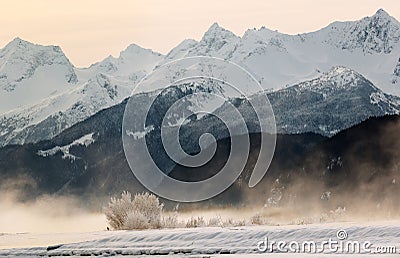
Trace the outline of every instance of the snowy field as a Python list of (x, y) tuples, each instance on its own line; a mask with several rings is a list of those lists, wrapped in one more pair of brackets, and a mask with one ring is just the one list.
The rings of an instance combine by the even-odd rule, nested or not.
[[(365, 257), (367, 253), (369, 257), (398, 257), (400, 250), (400, 221), (389, 221), (377, 223), (337, 223), (289, 226), (254, 226), (221, 228), (220, 227), (171, 229), (136, 231), (102, 231), (86, 233), (62, 233), (56, 234), (52, 233), (34, 234), (0, 234), (0, 257), (9, 255), (14, 256), (85, 256), (90, 255), (101, 256), (154, 255), (152, 256), (169, 255), (180, 257), (258, 257), (265, 255), (275, 257)], [(315, 242), (318, 252), (324, 241), (337, 241), (338, 251), (331, 251), (326, 244), (323, 254), (299, 249), (298, 253), (291, 252), (287, 253), (277, 250), (277, 245), (272, 245), (274, 253), (259, 251), (260, 241), (264, 241), (267, 237), (269, 246), (274, 242), (282, 241), (287, 243), (286, 250), (290, 250), (288, 245), (295, 249), (295, 242), (302, 246), (306, 243)], [(355, 254), (348, 254), (351, 250), (347, 252), (343, 249), (348, 243), (357, 243), (361, 245), (361, 251), (354, 250)], [(344, 240), (340, 240), (337, 234), (339, 230), (346, 233)], [(368, 250), (362, 247), (368, 242)]]

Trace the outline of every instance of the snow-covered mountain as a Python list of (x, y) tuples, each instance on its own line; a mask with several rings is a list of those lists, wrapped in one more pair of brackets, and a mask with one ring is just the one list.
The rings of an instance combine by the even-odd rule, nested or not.
[[(327, 76), (323, 73), (332, 75), (332, 67), (346, 67), (354, 72), (358, 76), (349, 76), (348, 80), (356, 80), (360, 74), (373, 86), (383, 91), (375, 94), (371, 99), (390, 99), (389, 94), (400, 96), (400, 23), (382, 9), (372, 16), (350, 22), (335, 22), (316, 32), (294, 35), (283, 34), (263, 27), (246, 31), (243, 36), (238, 36), (214, 23), (199, 41), (187, 39), (173, 49), (165, 56), (132, 44), (116, 58), (111, 56), (87, 68), (75, 68), (68, 60), (59, 47), (35, 45), (17, 38), (0, 50), (0, 146), (15, 143), (35, 142), (51, 138), (64, 130), (103, 109), (119, 103), (129, 96), (134, 86), (147, 74), (160, 65), (179, 58), (202, 55), (219, 57), (240, 64), (253, 74), (265, 89), (284, 90), (291, 85), (301, 85), (302, 82), (320, 84), (307, 91), (313, 92), (319, 87), (320, 92), (332, 90), (328, 86), (335, 85), (334, 76)], [(358, 92), (354, 91), (343, 97), (335, 99), (336, 105), (342, 106), (344, 102)], [(392, 113), (396, 111), (386, 105), (383, 113)], [(360, 109), (360, 116), (372, 114)], [(284, 96), (281, 91), (275, 96)], [(285, 104), (285, 98), (280, 101)]]
[[(393, 165), (393, 170), (389, 169), (387, 164), (397, 164), (399, 153), (387, 150), (396, 150), (400, 142), (397, 136), (399, 116), (381, 116), (383, 111), (380, 107), (385, 105), (370, 105), (370, 93), (381, 91), (373, 87), (359, 75), (348, 69), (338, 68), (318, 79), (326, 82), (335, 77), (336, 85), (326, 85), (333, 89), (337, 86), (338, 90), (326, 95), (328, 101), (323, 102), (317, 80), (300, 85), (293, 86), (291, 91), (280, 91), (288, 96), (293, 105), (287, 107), (287, 116), (296, 115), (296, 110), (309, 108), (308, 117), (300, 117), (307, 123), (318, 128), (318, 124), (323, 124), (327, 116), (336, 126), (343, 121), (346, 125), (359, 123), (359, 110), (367, 108), (366, 115), (377, 112), (380, 118), (372, 118), (353, 127), (342, 131), (329, 139), (320, 135), (311, 133), (278, 135), (276, 151), (268, 175), (255, 193), (267, 197), (266, 189), (273, 189), (269, 182), (279, 178), (284, 180), (294, 178), (311, 179), (313, 186), (323, 186), (313, 198), (320, 198), (322, 193), (327, 190), (325, 186), (333, 186), (332, 193), (341, 193), (353, 190), (358, 183), (363, 194), (372, 189), (365, 189), (365, 179), (371, 184), (371, 180), (379, 185), (378, 191), (392, 182), (398, 165)], [(7, 146), (0, 149), (0, 182), (7, 182), (17, 177), (16, 184), (12, 184), (13, 189), (23, 189), (29, 199), (42, 193), (76, 195), (80, 197), (104, 196), (108, 199), (110, 194), (116, 194), (125, 189), (135, 192), (144, 191), (143, 187), (132, 174), (125, 157), (121, 140), (123, 116), (127, 101), (103, 110), (82, 122), (75, 125), (50, 140), (19, 146)], [(225, 129), (207, 116), (185, 124), (180, 132), (180, 140), (185, 150), (190, 149), (189, 153), (196, 153), (198, 134), (207, 130), (218, 138)], [(192, 181), (200, 176), (206, 176), (224, 166), (230, 151), (230, 139), (226, 138), (221, 141), (221, 147), (210, 166), (205, 166), (196, 171), (183, 167), (172, 176), (184, 176), (185, 181)], [(166, 90), (154, 107), (155, 115), (150, 115), (152, 121), (148, 121), (156, 128), (163, 117), (157, 110), (165, 111), (176, 99), (191, 93), (180, 90), (177, 86)], [(174, 169), (175, 164), (166, 158), (161, 144), (154, 144), (160, 136), (155, 129), (148, 132), (149, 152), (163, 171)], [(248, 168), (231, 189), (223, 193), (221, 200), (236, 203), (244, 200), (236, 197), (247, 185), (247, 181), (253, 170)], [(143, 103), (149, 100), (153, 93), (136, 94), (137, 112), (142, 112)], [(249, 160), (250, 167), (258, 157), (257, 134), (252, 134), (253, 144)], [(335, 110), (333, 106), (336, 102), (335, 95), (339, 98), (353, 96), (345, 105)], [(281, 98), (269, 96), (273, 106), (277, 109), (284, 104)], [(355, 75), (357, 82), (346, 84), (347, 78)], [(246, 106), (235, 100), (241, 113)], [(374, 200), (381, 201), (375, 197), (383, 192), (372, 192)], [(391, 192), (385, 196), (397, 196), (395, 192)], [(290, 190), (285, 192), (285, 196), (292, 196)], [(313, 179), (322, 180), (319, 184)], [(355, 98), (356, 94), (360, 94), (360, 98)], [(353, 117), (352, 122), (346, 119)], [(381, 174), (387, 179), (382, 180)], [(399, 189), (393, 186), (391, 190)]]
[(88, 68), (83, 70), (80, 74), (82, 78), (86, 77), (81, 73), (85, 73), (91, 75), (100, 73), (110, 75), (114, 77), (123, 81), (129, 80), (130, 83), (136, 83), (147, 74), (154, 69), (154, 68), (164, 57), (164, 56), (151, 50), (142, 48), (135, 44), (130, 44), (125, 50), (121, 52), (119, 57), (117, 58), (110, 56), (98, 63), (93, 64)]
[[(277, 126), (276, 131), (281, 134), (298, 134), (310, 132), (328, 137), (332, 137), (338, 133), (362, 122), (371, 117), (379, 117), (399, 114), (400, 108), (400, 97), (387, 94), (382, 91), (360, 74), (351, 69), (339, 66), (334, 68), (315, 79), (272, 92), (264, 91), (255, 94), (249, 97), (254, 100), (252, 105), (265, 105), (265, 103), (256, 99), (267, 95), (273, 109)], [(133, 137), (128, 139), (135, 141), (146, 136), (147, 147), (158, 167), (167, 173), (176, 165), (160, 147), (164, 142), (160, 138), (163, 119), (167, 120), (170, 127), (179, 125), (179, 138), (183, 149), (188, 153), (196, 153), (200, 151), (197, 140), (203, 133), (209, 133), (214, 136), (216, 140), (222, 140), (231, 136), (226, 125), (229, 124), (233, 129), (242, 123), (236, 112), (239, 111), (250, 133), (259, 133), (260, 129), (257, 116), (249, 101), (239, 97), (229, 99), (230, 103), (237, 107), (237, 111), (232, 110), (226, 102), (214, 110), (215, 116), (199, 116), (184, 120), (183, 119), (190, 114), (194, 102), (184, 101), (178, 106), (179, 114), (175, 112), (173, 117), (166, 116), (167, 110), (178, 100), (195, 92), (208, 92), (212, 90), (218, 93), (223, 93), (221, 85), (216, 83), (211, 89), (207, 80), (197, 84), (182, 84), (164, 89), (162, 94), (157, 95), (156, 92), (149, 92), (132, 96), (129, 106), (130, 114), (136, 117), (146, 112), (145, 108), (151, 101), (155, 100), (147, 116), (146, 129), (151, 128), (143, 131), (143, 125), (140, 121), (134, 120), (126, 127), (130, 131), (123, 131), (124, 136)], [(165, 139), (176, 139), (171, 136), (167, 132)], [(225, 125), (216, 117), (224, 117)], [(261, 106), (256, 109), (261, 110)], [(265, 131), (271, 133), (274, 131)]]
[(21, 107), (27, 105), (34, 104), (44, 99), (65, 91), (72, 90), (77, 82), (77, 77), (72, 65), (58, 46), (42, 46), (33, 44), (18, 38), (16, 38), (0, 50), (0, 113)]
[[(337, 66), (317, 78), (271, 92), (266, 91), (255, 94), (249, 98), (255, 99), (254, 103), (265, 103), (255, 100), (266, 94), (274, 112), (277, 132), (283, 134), (295, 134), (311, 132), (325, 136), (331, 137), (339, 132), (358, 124), (372, 117), (377, 117), (400, 114), (400, 97), (395, 96), (385, 93), (360, 74), (348, 68)], [(182, 127), (181, 131), (186, 134), (187, 138), (198, 136), (212, 128), (212, 135), (218, 139), (228, 138), (228, 131), (212, 116), (193, 121)], [(249, 102), (240, 98), (230, 100), (237, 108), (246, 122), (250, 132), (260, 132), (259, 126), (254, 122), (258, 120)], [(229, 106), (223, 105), (214, 111), (218, 116), (232, 118), (231, 124), (239, 123), (236, 115), (231, 113)], [(193, 129), (186, 131), (185, 126)]]
[[(287, 35), (264, 28), (248, 30), (243, 36), (239, 37), (215, 24), (206, 32), (201, 40), (190, 49), (186, 49), (187, 56), (206, 55), (219, 57), (233, 61), (244, 66), (258, 78), (264, 88), (281, 88), (286, 85), (290, 85), (319, 76), (320, 71), (327, 71), (334, 66), (345, 66), (357, 71), (364, 75), (378, 87), (392, 94), (400, 94), (400, 84), (392, 79), (394, 70), (400, 56), (400, 23), (381, 9), (374, 15), (355, 22), (335, 22), (316, 32), (294, 35)], [(183, 46), (179, 46), (171, 52), (178, 52)]]
[[(58, 83), (51, 77), (59, 65), (56, 58), (46, 66), (48, 71), (38, 79), (33, 76), (25, 79), (32, 88), (38, 88), (44, 91), (47, 89), (48, 95), (40, 97), (33, 103), (29, 102), (25, 105), (10, 110), (0, 115), (0, 145), (13, 144), (21, 144), (27, 142), (35, 142), (45, 139), (50, 139), (65, 129), (89, 117), (102, 109), (118, 104), (130, 94), (135, 84), (148, 73), (159, 63), (163, 56), (150, 50), (143, 49), (135, 45), (131, 45), (116, 58), (110, 57), (85, 69), (80, 69), (69, 66), (71, 72), (74, 76), (74, 84), (66, 88), (59, 77)], [(26, 89), (25, 85), (21, 85), (21, 94), (11, 96), (6, 90), (0, 91), (0, 98), (6, 98), (13, 103), (14, 99), (21, 102), (25, 102), (25, 94), (29, 95)], [(23, 42), (26, 46), (24, 51), (28, 53), (35, 52), (35, 45), (16, 39), (2, 50), (8, 49), (10, 44), (14, 45), (15, 41)], [(38, 47), (42, 49), (56, 49), (60, 55), (64, 56), (58, 47)], [(41, 57), (49, 53), (45, 52), (37, 55)], [(38, 64), (39, 69), (43, 68), (43, 64)]]
[(388, 115), (399, 114), (400, 108), (400, 97), (387, 94), (382, 91), (360, 74), (351, 69), (339, 66), (333, 68), (328, 72), (315, 79), (308, 81), (283, 89), (269, 93), (268, 97), (273, 107), (276, 118), (278, 131), (281, 133), (298, 133), (313, 132), (330, 137), (345, 129), (357, 124), (371, 117), (377, 117)]
[(195, 45), (192, 49), (189, 50), (188, 55), (211, 56), (216, 56), (227, 59), (231, 59), (231, 55), (234, 51), (236, 46), (240, 41), (242, 39), (231, 32), (221, 27), (215, 22), (204, 35), (199, 43)]

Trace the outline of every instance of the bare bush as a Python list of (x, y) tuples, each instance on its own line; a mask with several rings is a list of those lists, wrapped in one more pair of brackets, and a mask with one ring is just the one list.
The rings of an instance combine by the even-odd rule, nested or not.
[(131, 193), (125, 191), (121, 194), (121, 198), (118, 198), (112, 197), (109, 203), (108, 202), (108, 207), (104, 208), (104, 212), (106, 216), (108, 223), (109, 224), (111, 228), (118, 230), (119, 229), (123, 229), (125, 223), (127, 219), (128, 214), (133, 211), (133, 205), (131, 195)]
[(129, 213), (128, 213), (126, 221), (124, 224), (122, 229), (130, 230), (131, 229), (146, 229), (151, 228), (148, 218), (145, 217), (142, 213), (138, 213), (138, 212), (133, 211)]
[(241, 220), (235, 220), (230, 218), (230, 219), (225, 220), (223, 223), (223, 227), (239, 227), (246, 226), (247, 224), (246, 220), (245, 219)]
[(210, 218), (208, 222), (208, 226), (211, 227), (221, 227), (223, 224), (222, 220), (220, 216), (218, 216), (216, 217)]
[(262, 225), (266, 224), (266, 221), (263, 215), (259, 213), (257, 213), (250, 218), (250, 223), (254, 225)]
[(206, 225), (205, 221), (203, 217), (191, 217), (186, 223), (186, 228), (190, 228), (203, 227)]
[(164, 216), (163, 215), (162, 222), (162, 227), (165, 228), (176, 228), (180, 227), (180, 225), (178, 221), (178, 215), (175, 211), (175, 213)]
[[(112, 229), (119, 230), (166, 228), (180, 228), (184, 227), (189, 228), (206, 227), (240, 227), (250, 225), (263, 225), (268, 224), (267, 218), (261, 213), (257, 213), (248, 220), (244, 219), (237, 220), (233, 219), (222, 220), (221, 216), (211, 217), (207, 221), (201, 216), (179, 221), (177, 212), (169, 212), (163, 215), (163, 205), (155, 195), (147, 193), (137, 194), (132, 198), (131, 193), (124, 191), (119, 198), (112, 197), (108, 205), (104, 210), (108, 223)], [(295, 224), (309, 224), (308, 220), (304, 218), (291, 222)], [(345, 209), (337, 209), (333, 214), (341, 214), (345, 213)]]
[[(161, 220), (163, 207), (164, 205), (159, 203), (159, 198), (152, 194), (146, 193), (142, 194), (136, 194), (133, 200), (133, 211), (138, 214), (140, 214), (147, 218), (148, 224), (148, 228), (160, 228), (161, 226)], [(130, 229), (132, 228), (127, 228)]]
[(158, 197), (152, 194), (146, 193), (140, 194), (136, 194), (133, 199), (130, 192), (123, 192), (120, 198), (112, 198), (108, 205), (104, 210), (108, 223), (114, 230), (129, 229), (138, 229), (157, 228), (161, 227), (161, 220), (163, 204), (160, 204)]

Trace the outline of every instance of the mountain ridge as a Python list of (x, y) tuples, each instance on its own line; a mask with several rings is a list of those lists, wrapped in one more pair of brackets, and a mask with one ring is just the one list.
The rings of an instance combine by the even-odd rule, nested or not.
[[(251, 135), (252, 143), (250, 158), (244, 172), (230, 188), (219, 196), (205, 203), (212, 205), (246, 205), (255, 194), (266, 198), (258, 198), (259, 204), (275, 207), (293, 204), (293, 198), (300, 202), (311, 198), (319, 203), (327, 200), (320, 198), (328, 191), (332, 193), (331, 200), (324, 205), (349, 205), (342, 197), (358, 189), (365, 193), (368, 200), (378, 204), (398, 195), (398, 188), (392, 183), (398, 172), (395, 168), (397, 163), (393, 163), (399, 152), (387, 152), (391, 149), (399, 146), (398, 136), (391, 141), (386, 141), (388, 134), (395, 135), (399, 125), (399, 116), (385, 116), (370, 119), (343, 131), (329, 139), (312, 133), (293, 135), (278, 135), (276, 154), (267, 175), (255, 188), (247, 189), (247, 183), (251, 171), (253, 158), (257, 155), (257, 134)], [(79, 123), (52, 140), (23, 146), (13, 145), (0, 148), (0, 165), (3, 169), (0, 175), (0, 190), (8, 190), (11, 186), (13, 191), (22, 190), (19, 197), (25, 200), (39, 197), (44, 194), (76, 196), (86, 201), (88, 206), (96, 204), (98, 200), (106, 201), (110, 196), (117, 195), (123, 190), (129, 190), (134, 193), (144, 191), (143, 186), (137, 181), (127, 165), (122, 147), (121, 138), (115, 134), (115, 128), (119, 128), (119, 134), (122, 127), (117, 125), (123, 119), (118, 114), (124, 110), (123, 106), (119, 105), (103, 111), (90, 118), (89, 121)], [(174, 168), (171, 177), (190, 182), (200, 176), (206, 177), (224, 162), (229, 144), (228, 138), (219, 141), (218, 153), (208, 165), (190, 171), (179, 166)], [(370, 169), (365, 168), (365, 158), (372, 156), (369, 160)], [(276, 188), (280, 188), (280, 196), (275, 196)], [(111, 119), (100, 119), (96, 116), (105, 116)], [(381, 192), (382, 187), (390, 187), (386, 190)], [(313, 187), (305, 187), (309, 182)], [(95, 120), (102, 121), (100, 126)], [(298, 189), (299, 184), (304, 187)], [(383, 194), (386, 198), (379, 198)], [(54, 150), (52, 154), (47, 151)], [(367, 181), (368, 187), (364, 188)], [(191, 173), (195, 170), (199, 173)]]
[[(24, 92), (14, 92), (12, 96), (5, 91), (0, 91), (0, 102), (5, 105), (0, 114), (0, 144), (35, 142), (53, 137), (76, 123), (89, 117), (103, 109), (119, 103), (131, 94), (132, 90), (142, 78), (163, 63), (190, 56), (206, 55), (219, 57), (237, 63), (251, 72), (264, 89), (272, 91), (282, 89), (318, 78), (324, 73), (328, 72), (334, 67), (346, 67), (360, 74), (385, 93), (400, 96), (400, 45), (398, 41), (400, 37), (399, 22), (383, 10), (378, 10), (373, 16), (350, 22), (337, 22), (315, 32), (292, 35), (284, 34), (262, 27), (257, 30), (247, 30), (242, 36), (238, 36), (215, 23), (206, 31), (200, 41), (184, 40), (165, 56), (151, 50), (132, 44), (120, 53), (119, 57), (110, 56), (86, 68), (75, 68), (65, 56), (66, 66), (60, 70), (44, 71), (39, 79), (34, 76), (22, 79), (23, 83), (31, 83), (32, 87), (39, 85), (43, 87), (40, 97)], [(51, 46), (46, 48), (58, 52), (60, 48)], [(1, 83), (2, 78), (0, 75), (0, 89), (8, 86)], [(373, 101), (378, 101), (383, 95), (376, 95)], [(366, 30), (370, 32), (366, 38), (362, 33)], [(12, 44), (23, 41), (17, 38)], [(70, 79), (65, 78), (71, 73)], [(44, 66), (39, 65), (39, 71)], [(47, 77), (47, 73), (54, 74)]]

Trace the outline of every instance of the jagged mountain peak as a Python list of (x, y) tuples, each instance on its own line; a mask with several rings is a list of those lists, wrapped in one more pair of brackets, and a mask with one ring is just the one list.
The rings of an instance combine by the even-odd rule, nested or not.
[(366, 17), (360, 21), (367, 21), (370, 25), (372, 27), (376, 27), (381, 28), (380, 26), (384, 25), (385, 26), (391, 26), (398, 27), (400, 26), (400, 22), (393, 17), (383, 9), (379, 9), (374, 15), (370, 17)]
[[(70, 62), (59, 46), (45, 46), (31, 43), (20, 38), (15, 38), (0, 50), (0, 88), (7, 92), (12, 92), (20, 83), (25, 84), (27, 83), (37, 90), (39, 89), (36, 87), (47, 88), (56, 81), (60, 84), (68, 83), (66, 84), (77, 83), (77, 77), (75, 73), (73, 65)], [(28, 83), (31, 79), (38, 81), (40, 76), (44, 80), (40, 82)], [(53, 85), (53, 93), (58, 87), (58, 85)], [(42, 77), (41, 73), (50, 72), (52, 74), (43, 75)], [(11, 103), (7, 106), (13, 106)], [(17, 100), (20, 101), (25, 102), (22, 100)]]
[(22, 39), (18, 37), (15, 38), (6, 45), (5, 48), (10, 48), (17, 47), (23, 45), (21, 46), (31, 45), (33, 46), (34, 44)]
[(279, 32), (273, 31), (263, 26), (259, 29), (257, 29), (255, 28), (246, 30), (244, 34), (243, 33), (242, 41), (255, 41), (260, 43), (264, 43), (266, 42), (271, 38), (280, 34)]
[(188, 56), (195, 56), (199, 55), (221, 57), (219, 58), (224, 58), (231, 55), (235, 48), (236, 43), (241, 39), (232, 32), (221, 27), (218, 23), (214, 23), (207, 31), (203, 36), (199, 43), (194, 45), (187, 53)]
[(31, 46), (32, 47), (36, 46), (40, 46), (40, 45), (32, 43), (19, 37), (16, 37), (5, 46), (4, 49), (10, 48), (23, 47)]
[(281, 33), (275, 30), (272, 30), (264, 26), (260, 27), (259, 29), (255, 28), (246, 30), (243, 37), (244, 39), (245, 35), (254, 33), (263, 34), (281, 34)]
[(383, 8), (379, 8), (381, 9), (378, 9), (376, 13), (375, 13), (373, 17), (381, 18), (386, 19), (392, 18), (388, 12), (386, 12)]
[(136, 59), (141, 56), (148, 55), (152, 55), (162, 57), (163, 55), (150, 49), (146, 49), (134, 43), (129, 45), (123, 50), (119, 53), (118, 57), (111, 55), (108, 56), (100, 62), (93, 64), (88, 68), (90, 68), (98, 66), (102, 66), (105, 64), (114, 63), (119, 61), (117, 60), (128, 60), (133, 61), (130, 59)]
[[(144, 48), (136, 44), (130, 44), (125, 50), (121, 51), (118, 57), (115, 57), (111, 55), (101, 61), (90, 66), (89, 68), (93, 71), (94, 75), (98, 73), (113, 74), (119, 76), (127, 76), (131, 80), (135, 81), (139, 79), (147, 73), (151, 71), (164, 57), (162, 54), (153, 51), (153, 50)], [(138, 71), (140, 75), (136, 74)]]
[(202, 38), (201, 41), (205, 41), (209, 42), (210, 40), (217, 39), (225, 39), (238, 38), (238, 36), (234, 34), (234, 33), (222, 27), (217, 23), (215, 21), (205, 33)]
[(400, 23), (386, 12), (382, 9), (379, 9), (373, 16), (364, 18), (358, 21), (346, 22), (335, 22), (331, 24), (326, 28), (320, 31), (323, 33), (328, 31), (328, 36), (324, 41), (336, 46), (337, 47), (346, 50), (353, 51), (359, 49), (366, 54), (381, 53), (390, 54), (394, 48), (396, 48), (400, 40)]
[(158, 56), (162, 56), (162, 54), (152, 51), (154, 50), (144, 48), (136, 44), (130, 44), (126, 49), (120, 52), (120, 54), (119, 58), (125, 58), (130, 57), (133, 55), (139, 55), (143, 53), (148, 53), (153, 54)]
[(217, 31), (221, 31), (222, 29), (222, 31), (227, 30), (222, 27), (216, 22), (214, 22), (209, 28), (206, 33), (209, 32)]
[(1, 53), (0, 58), (4, 57), (7, 54), (28, 54), (28, 58), (29, 57), (31, 53), (38, 52), (40, 52), (43, 56), (44, 52), (49, 54), (53, 52), (54, 53), (58, 56), (63, 56), (66, 60), (67, 58), (59, 46), (51, 45), (46, 46), (44, 45), (35, 44), (17, 37), (10, 41), (2, 50), (1, 48)]

